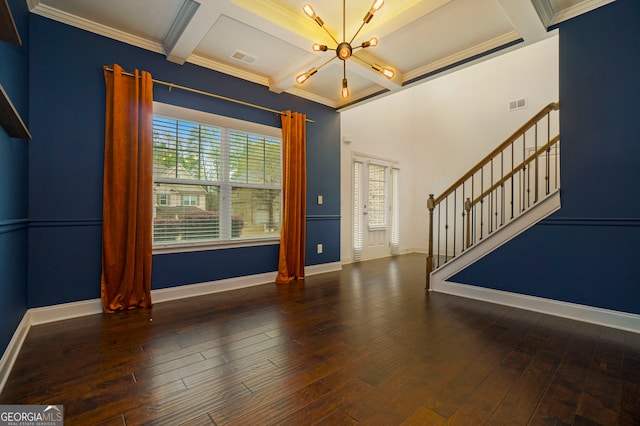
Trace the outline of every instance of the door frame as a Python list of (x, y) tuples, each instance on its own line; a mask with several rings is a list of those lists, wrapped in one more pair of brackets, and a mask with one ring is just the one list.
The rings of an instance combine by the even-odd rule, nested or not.
[[(393, 213), (394, 195), (395, 197), (395, 208), (398, 209), (398, 199), (396, 191), (400, 190), (398, 183), (394, 189), (392, 182), (392, 170), (400, 170), (399, 161), (391, 159), (358, 152), (352, 152), (351, 157), (351, 188), (352, 208), (350, 214), (351, 227), (350, 246), (353, 261), (368, 260), (381, 256), (369, 257), (363, 256), (364, 248), (366, 240), (365, 232), (368, 232), (368, 225), (363, 218), (367, 214), (363, 212), (359, 214), (361, 222), (359, 227), (357, 225), (355, 221), (355, 213), (364, 200), (359, 197), (356, 199), (355, 187), (356, 181), (356, 163), (361, 163), (360, 196), (368, 198), (368, 191), (366, 194), (364, 190), (369, 188), (364, 179), (368, 179), (368, 165), (372, 164), (385, 167), (385, 213), (387, 218), (386, 223), (386, 239), (389, 249), (385, 256), (389, 256), (397, 253), (398, 226), (397, 223), (392, 223), (394, 217)], [(361, 227), (360, 246), (356, 247), (356, 236), (357, 228)], [(395, 221), (399, 220), (399, 215), (396, 210)], [(396, 241), (392, 244), (394, 237), (394, 232)]]

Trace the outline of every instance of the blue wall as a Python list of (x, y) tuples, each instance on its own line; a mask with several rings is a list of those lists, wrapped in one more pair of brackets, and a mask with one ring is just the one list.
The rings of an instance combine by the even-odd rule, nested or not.
[[(28, 174), (27, 170), (29, 141), (10, 137), (0, 126), (0, 355), (4, 352), (27, 308), (27, 249), (28, 217), (27, 206)], [(22, 46), (0, 41), (0, 82), (23, 120), (28, 126), (28, 15), (26, 2), (20, 0), (10, 0), (9, 5), (22, 40)]]
[[(129, 70), (136, 68), (147, 70), (157, 79), (191, 87), (281, 110), (289, 109), (305, 113), (316, 122), (307, 124), (308, 188), (307, 265), (339, 261), (340, 160), (339, 115), (333, 109), (286, 94), (276, 94), (261, 86), (190, 64), (179, 65), (168, 62), (163, 56), (40, 17), (33, 14), (30, 19), (31, 130), (33, 137), (29, 153), (29, 211), (30, 215), (28, 303), (31, 308), (100, 297), (102, 188), (105, 100), (105, 88), (102, 65), (117, 63)], [(277, 270), (278, 248), (277, 244), (268, 246), (158, 255), (153, 257), (152, 288), (156, 289), (273, 271)], [(280, 115), (177, 90), (169, 91), (165, 86), (155, 85), (154, 100), (269, 125), (280, 127)], [(325, 203), (319, 207), (314, 201), (319, 193), (324, 195)], [(324, 254), (315, 254), (316, 243), (324, 243)]]
[(640, 82), (640, 3), (636, 0), (618, 0), (560, 25), (560, 82), (561, 150), (561, 210), (519, 237), (453, 277), (452, 281), (632, 313), (640, 314), (640, 279), (635, 265), (640, 255)]

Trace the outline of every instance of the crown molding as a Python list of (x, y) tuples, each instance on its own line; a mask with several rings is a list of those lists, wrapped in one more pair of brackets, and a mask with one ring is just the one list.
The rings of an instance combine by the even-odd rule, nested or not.
[(511, 43), (521, 38), (520, 34), (514, 30), (456, 53), (421, 67), (415, 69), (404, 74), (403, 78), (403, 82), (411, 81), (422, 76), (426, 75), (449, 66), (466, 60), (475, 56), (480, 55), (498, 47)]
[(550, 0), (532, 0), (533, 4), (545, 27), (548, 28), (585, 13), (613, 2), (614, 0), (585, 0), (579, 3), (564, 9), (556, 9)]
[(318, 103), (325, 105), (334, 109), (338, 107), (338, 103), (334, 101), (325, 97), (313, 94), (301, 89), (294, 86), (284, 92), (289, 94), (309, 100)]
[(552, 5), (551, 6), (550, 0), (533, 0), (532, 3), (542, 22), (546, 29), (550, 26), (554, 19), (556, 12)]
[(221, 62), (202, 56), (195, 54), (191, 54), (187, 60), (187, 62), (197, 65), (242, 79), (265, 86), (269, 87), (269, 78), (264, 76), (231, 66)]
[(556, 12), (552, 25), (554, 25), (570, 19), (598, 8), (613, 2), (614, 0), (587, 0), (575, 5), (565, 9)]
[(142, 37), (136, 36), (114, 28), (70, 14), (40, 3), (39, 0), (28, 0), (29, 9), (32, 13), (78, 28), (122, 42), (151, 51), (162, 54), (165, 54), (162, 44)]

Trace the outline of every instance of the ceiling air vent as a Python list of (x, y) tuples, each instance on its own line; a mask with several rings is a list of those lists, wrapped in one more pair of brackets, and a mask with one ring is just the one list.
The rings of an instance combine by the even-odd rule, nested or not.
[(509, 102), (509, 111), (513, 111), (522, 109), (526, 108), (527, 102), (526, 103), (526, 98), (521, 98), (523, 99), (514, 100)]
[(256, 62), (256, 57), (247, 54), (241, 51), (237, 50), (235, 50), (233, 54), (231, 56), (232, 59), (242, 62), (246, 64), (252, 64)]

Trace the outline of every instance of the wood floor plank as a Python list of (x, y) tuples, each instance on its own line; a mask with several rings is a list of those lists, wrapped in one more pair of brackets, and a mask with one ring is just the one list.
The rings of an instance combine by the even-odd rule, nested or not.
[(359, 423), (346, 414), (342, 410), (337, 409), (330, 414), (314, 424), (316, 426), (330, 426), (341, 425), (345, 426), (354, 425)]
[(184, 422), (179, 423), (179, 426), (205, 426), (216, 425), (208, 414), (202, 414), (195, 417)]
[(265, 285), (156, 304), (153, 308), (84, 317), (31, 327), (0, 397), (1, 404), (64, 404), (66, 425), (193, 425), (334, 424), (385, 425), (414, 424), (481, 425), (640, 424), (640, 335), (508, 307), (424, 290), (424, 255), (411, 254), (342, 266), (343, 270), (311, 276), (290, 285)]
[(531, 421), (530, 425), (570, 424), (574, 422), (575, 415), (594, 352), (597, 344), (596, 340), (586, 340), (582, 338), (565, 339), (570, 342), (568, 350), (555, 375), (549, 388), (541, 400)]
[(533, 361), (514, 384), (505, 398), (489, 420), (488, 424), (502, 425), (512, 421), (515, 424), (527, 424), (549, 385), (562, 359), (560, 355), (552, 352), (543, 351), (538, 354)]
[[(459, 409), (445, 422), (445, 426), (457, 426), (480, 425), (486, 424), (491, 414), (476, 407), (468, 406), (464, 406)], [(513, 425), (518, 424), (513, 421), (510, 421), (504, 425)]]
[(282, 419), (282, 424), (311, 425), (323, 419), (327, 414), (339, 408), (346, 401), (351, 400), (361, 393), (366, 392), (371, 386), (357, 379), (355, 379), (341, 387), (332, 390), (324, 394), (314, 401), (306, 405), (299, 407), (296, 411)]
[(421, 426), (428, 425), (439, 426), (444, 424), (446, 420), (438, 414), (425, 407), (421, 407), (402, 423), (401, 426)]
[[(262, 403), (253, 398), (244, 405), (227, 406), (215, 411), (210, 414), (217, 424), (242, 425), (259, 425), (270, 424), (279, 420), (289, 415), (298, 410), (300, 406), (306, 406), (331, 390), (320, 382), (314, 382), (298, 390), (290, 389), (283, 389), (284, 392), (290, 392), (277, 399), (273, 398), (274, 393), (269, 391), (269, 397), (262, 400)], [(247, 406), (255, 408), (248, 412)]]
[(624, 348), (620, 341), (612, 341), (606, 338), (601, 339), (594, 353), (592, 364), (587, 376), (576, 414), (586, 419), (603, 424), (613, 424), (618, 421), (622, 397), (622, 366), (624, 354)]

